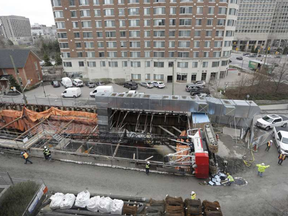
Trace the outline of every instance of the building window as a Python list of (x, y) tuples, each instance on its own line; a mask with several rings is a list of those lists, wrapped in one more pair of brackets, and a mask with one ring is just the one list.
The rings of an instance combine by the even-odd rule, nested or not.
[(192, 14), (192, 7), (180, 7), (180, 14)]
[(159, 58), (164, 57), (165, 53), (163, 52), (155, 52), (153, 53), (154, 57), (161, 57)]
[(165, 46), (165, 41), (154, 41), (153, 46), (154, 44), (154, 48), (164, 48)]
[(122, 67), (128, 67), (128, 62), (126, 61), (122, 61)]
[(154, 16), (155, 15), (161, 15), (165, 14), (165, 7), (157, 7), (153, 9)]
[(227, 12), (227, 8), (225, 7), (220, 7), (219, 6), (218, 11), (219, 16), (220, 14), (225, 15)]
[(100, 61), (100, 67), (106, 67), (106, 62), (104, 61)]
[(210, 76), (211, 81), (212, 80), (215, 80), (217, 77), (217, 72), (212, 72)]
[(168, 67), (173, 67), (174, 66), (174, 62), (168, 62)]
[(88, 61), (87, 64), (88, 67), (96, 67), (96, 62), (94, 61)]
[(150, 80), (150, 74), (145, 74), (145, 80)]
[(144, 8), (144, 15), (150, 15), (150, 8)]
[(217, 51), (218, 52), (213, 52), (213, 57), (221, 57), (221, 52)]
[(205, 36), (207, 37), (211, 37), (212, 35), (212, 31), (206, 31)]
[(57, 7), (61, 6), (61, 0), (52, 0), (51, 3), (52, 1), (52, 5), (53, 7)]
[(164, 74), (154, 74), (154, 80), (163, 81), (164, 79)]
[(194, 48), (199, 48), (200, 46), (200, 41), (194, 41)]
[(207, 21), (206, 25), (208, 26), (212, 26), (213, 24), (213, 19), (207, 19)]
[(62, 55), (63, 58), (70, 58), (70, 53), (68, 52), (63, 52)]
[(129, 37), (133, 37), (136, 38), (136, 37), (140, 37), (140, 31), (129, 31)]
[[(192, 20), (190, 19), (180, 19), (179, 23), (180, 27), (182, 25), (191, 25), (192, 24)], [(196, 21), (197, 23), (197, 20)], [(196, 23), (196, 25), (197, 25), (197, 24)]]
[(140, 56), (140, 52), (130, 52), (130, 57), (135, 58), (139, 58)]
[(81, 52), (77, 52), (77, 57), (83, 57), (83, 53)]
[(197, 14), (203, 14), (203, 7), (197, 7)]
[(84, 42), (84, 47), (87, 48), (94, 48), (94, 42)]
[(171, 26), (175, 26), (176, 24), (176, 19), (170, 19), (169, 22), (170, 27)]
[(69, 6), (75, 6), (75, 0), (69, 0)]
[(214, 7), (208, 7), (208, 15), (214, 15)]
[(128, 14), (131, 15), (139, 15), (139, 8), (129, 8), (128, 10)]
[(90, 10), (80, 10), (80, 16), (83, 17), (90, 17)]
[(105, 5), (113, 5), (114, 4), (114, 0), (104, 0), (103, 3)]
[(63, 15), (63, 11), (54, 11), (54, 17), (57, 18), (63, 18), (64, 16)]
[(109, 67), (118, 67), (118, 62), (116, 61), (109, 61), (108, 63)]
[(69, 48), (69, 47), (68, 43), (59, 43), (60, 48)]
[(110, 32), (105, 32), (106, 38), (115, 37), (116, 37), (116, 32), (114, 31), (108, 31)]
[(38, 63), (36, 62), (34, 62), (35, 70), (38, 70)]
[(128, 0), (129, 5), (130, 4), (134, 4), (139, 3), (139, 0)]
[(124, 16), (125, 14), (125, 9), (119, 9), (119, 16)]
[(99, 1), (101, 0), (93, 0), (93, 5), (99, 5), (101, 3)]
[(75, 44), (76, 48), (81, 48), (82, 47), (81, 42), (76, 42)]
[[(74, 32), (74, 38), (80, 38), (80, 33), (79, 32)], [(62, 34), (61, 32), (60, 34)], [(65, 33), (65, 34), (67, 34)], [(59, 35), (58, 36), (59, 37)], [(59, 33), (58, 33), (59, 34)], [(67, 35), (66, 36), (67, 36)]]
[(208, 68), (208, 62), (203, 62), (202, 64), (202, 68)]
[(214, 46), (215, 48), (219, 48), (222, 47), (222, 41), (214, 41)]
[(198, 58), (199, 56), (199, 52), (193, 52), (193, 58)]
[(126, 37), (126, 31), (120, 31), (120, 37)]
[(178, 43), (178, 47), (181, 48), (190, 48), (190, 41), (179, 41)]
[(113, 16), (114, 14), (114, 9), (105, 9), (104, 11), (104, 15), (107, 16)]
[(211, 44), (211, 41), (205, 41), (204, 43), (204, 47), (207, 48), (209, 48)]
[[(201, 37), (201, 31), (199, 30), (195, 30), (194, 35), (194, 37)], [(180, 34), (180, 31), (179, 32)], [(179, 36), (180, 36), (180, 35), (179, 34)]]
[(168, 57), (174, 57), (175, 56), (175, 52), (168, 52)]
[(191, 81), (196, 81), (197, 75), (198, 74), (192, 74), (191, 77)]
[(115, 21), (113, 20), (109, 20), (105, 21), (105, 27), (115, 27)]
[(212, 62), (212, 67), (219, 67), (219, 61), (215, 62)]
[(79, 0), (79, 5), (82, 6), (89, 5), (89, 0)]
[(92, 52), (86, 52), (86, 56), (91, 58), (94, 57), (95, 57), (95, 52), (94, 51)]
[(207, 73), (202, 73), (201, 75), (201, 79), (202, 81), (206, 81)]
[(201, 26), (202, 24), (202, 19), (196, 19), (196, 25)]
[(225, 24), (226, 20), (224, 19), (218, 19), (217, 21), (217, 25), (220, 26), (225, 26)]
[(170, 15), (175, 15), (176, 13), (176, 7), (170, 7)]
[(95, 8), (94, 13), (94, 14), (97, 18), (97, 16), (101, 16), (101, 12), (98, 8), (97, 11)]
[(70, 15), (71, 13), (71, 18), (73, 18), (77, 17), (77, 12), (75, 11), (69, 11), (71, 12)]
[(155, 19), (153, 20), (154, 26), (165, 26), (165, 19)]
[(192, 62), (192, 68), (198, 68), (198, 62)]
[(131, 19), (127, 22), (129, 22), (129, 27), (139, 27), (140, 25), (140, 20), (136, 19)]
[(105, 57), (105, 53), (103, 52), (99, 52), (98, 55), (99, 53), (99, 57)]
[(145, 61), (145, 67), (150, 67), (150, 63), (152, 62), (148, 61)]
[(150, 37), (150, 31), (144, 31), (144, 37)]
[(137, 68), (135, 67), (141, 67), (141, 62), (139, 61), (131, 61), (131, 67)]
[(169, 37), (175, 37), (176, 31), (169, 31)]
[(117, 52), (108, 52), (108, 57), (113, 58), (117, 57)]
[[(180, 68), (188, 68), (188, 62), (177, 62), (177, 67)], [(172, 67), (173, 67), (173, 66), (172, 65)]]
[(117, 43), (115, 42), (106, 42), (107, 47), (110, 48), (116, 48), (117, 47)]
[(154, 67), (163, 68), (164, 66), (164, 62), (154, 62)]
[(177, 76), (177, 81), (187, 81), (187, 75), (185, 72), (184, 74), (182, 73), (183, 74), (178, 73)]
[(63, 62), (64, 67), (72, 67), (72, 62)]
[[(83, 38), (93, 38), (92, 32), (83, 32)], [(101, 33), (102, 33), (102, 32), (101, 31)]]
[(78, 21), (76, 22), (72, 22), (73, 29), (74, 28), (79, 28), (79, 24)]
[(56, 22), (56, 28), (59, 29), (65, 29), (65, 22)]
[(178, 57), (187, 58), (189, 57), (189, 52), (178, 52)]
[(97, 42), (98, 49), (99, 48), (103, 48), (104, 46), (104, 42)]
[(92, 21), (82, 21), (81, 23), (83, 28), (91, 28), (92, 27), (91, 22)]
[(152, 52), (148, 51), (145, 51), (144, 53), (146, 58), (150, 58), (150, 53)]
[(141, 80), (141, 74), (131, 74), (131, 79), (134, 80)]
[(208, 58), (209, 56), (209, 52), (204, 52), (204, 53), (203, 57)]
[(224, 31), (216, 31), (216, 32), (215, 36), (218, 37), (223, 37), (224, 35)]
[(228, 65), (228, 61), (222, 61), (221, 64), (221, 66), (227, 66)]
[(67, 38), (67, 33), (58, 33), (58, 38)]
[(127, 57), (128, 56), (128, 52), (126, 51), (122, 51), (121, 53), (121, 57)]
[[(102, 26), (102, 21), (95, 21), (96, 25), (96, 28), (101, 28)], [(105, 20), (105, 22), (106, 22), (106, 21)]]

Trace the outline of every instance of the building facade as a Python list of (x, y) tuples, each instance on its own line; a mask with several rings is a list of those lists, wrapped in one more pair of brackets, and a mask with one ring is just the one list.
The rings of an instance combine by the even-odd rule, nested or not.
[(65, 71), (69, 73), (80, 73), (84, 78), (95, 79), (105, 78), (144, 81), (153, 80), (160, 80), (166, 82), (189, 82), (197, 80), (204, 80), (209, 81), (210, 79), (224, 77), (227, 71), (234, 36), (238, 7), (237, 0), (133, 0), (51, 0), (52, 4)]
[(1, 32), (5, 38), (9, 39), (10, 40), (16, 45), (20, 45), (25, 44), (30, 45), (32, 42), (31, 32), (31, 28), (29, 19), (24, 17), (18, 16), (0, 16), (0, 24)]
[(34, 42), (40, 39), (41, 38), (48, 40), (56, 40), (57, 38), (57, 34), (56, 27), (55, 25), (49, 26), (49, 27), (45, 25), (41, 25), (37, 23), (36, 23), (31, 27), (31, 31), (33, 42)]
[(241, 50), (264, 49), (268, 47), (275, 48), (282, 48), (288, 46), (288, 0), (240, 0), (238, 18), (235, 35), (235, 40), (233, 43), (233, 48)]

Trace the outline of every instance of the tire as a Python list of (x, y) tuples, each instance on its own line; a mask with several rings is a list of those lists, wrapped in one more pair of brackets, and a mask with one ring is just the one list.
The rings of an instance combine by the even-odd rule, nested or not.
[(268, 127), (265, 128), (266, 131), (269, 131), (270, 129), (269, 125)]
[(287, 127), (287, 123), (285, 123), (281, 126), (285, 128)]
[(74, 95), (73, 98), (76, 98), (76, 95)]

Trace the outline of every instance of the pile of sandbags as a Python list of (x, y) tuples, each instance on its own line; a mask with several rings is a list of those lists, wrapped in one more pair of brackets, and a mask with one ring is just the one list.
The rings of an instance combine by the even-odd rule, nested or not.
[(150, 198), (149, 204), (146, 206), (145, 210), (146, 214), (144, 215), (149, 216), (157, 216), (164, 215), (165, 209), (165, 201), (163, 200), (158, 201), (151, 199)]
[(86, 191), (83, 191), (79, 193), (78, 194), (76, 198), (75, 206), (78, 207), (82, 208), (86, 208), (87, 205), (89, 201), (90, 197), (90, 193), (87, 189)]
[(87, 204), (87, 209), (90, 211), (95, 212), (99, 212), (103, 214), (117, 214), (121, 215), (124, 203), (122, 200), (115, 199), (113, 200), (109, 197), (104, 197), (97, 196), (90, 198)]
[(218, 201), (210, 202), (206, 200), (204, 200), (202, 204), (204, 213), (205, 216), (223, 216), (220, 206)]
[(185, 208), (186, 216), (201, 216), (202, 214), (202, 206), (201, 201), (200, 199), (194, 200), (189, 199), (185, 199), (184, 205), (185, 203)]
[(182, 197), (174, 197), (166, 196), (165, 201), (165, 210), (166, 216), (184, 216), (184, 205)]
[(74, 194), (70, 194), (68, 193), (64, 195), (63, 193), (56, 193), (50, 197), (51, 201), (50, 206), (50, 208), (54, 210), (57, 209), (71, 209), (74, 204), (75, 200), (75, 196)]

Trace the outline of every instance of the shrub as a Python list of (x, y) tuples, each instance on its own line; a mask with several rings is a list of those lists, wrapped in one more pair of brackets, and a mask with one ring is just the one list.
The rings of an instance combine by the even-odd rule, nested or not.
[(115, 84), (122, 85), (124, 85), (125, 81), (125, 79), (123, 78), (117, 78), (113, 80)]

